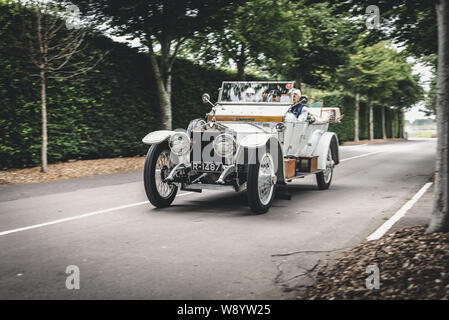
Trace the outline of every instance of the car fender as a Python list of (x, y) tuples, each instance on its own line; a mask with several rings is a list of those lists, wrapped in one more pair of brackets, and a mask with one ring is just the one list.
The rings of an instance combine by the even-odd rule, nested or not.
[(318, 169), (326, 169), (326, 160), (327, 154), (329, 147), (331, 147), (332, 153), (332, 157), (335, 165), (340, 162), (339, 157), (339, 144), (337, 135), (333, 132), (325, 132), (321, 137), (317, 145), (312, 154), (314, 156), (318, 156), (318, 163), (317, 165)]
[(246, 136), (240, 141), (235, 157), (235, 162), (238, 164), (246, 164), (245, 160), (253, 158), (247, 154), (246, 158), (244, 154), (252, 151), (259, 148), (265, 147), (273, 152), (272, 148), (276, 149), (276, 153), (277, 155), (276, 159), (272, 158), (276, 163), (276, 174), (278, 182), (284, 182), (285, 178), (284, 173), (284, 157), (283, 150), (279, 141), (274, 135), (270, 134), (262, 133), (252, 134)]
[(167, 130), (159, 130), (150, 133), (145, 136), (142, 140), (143, 143), (149, 145), (159, 143), (168, 139), (174, 134), (176, 133), (175, 131)]

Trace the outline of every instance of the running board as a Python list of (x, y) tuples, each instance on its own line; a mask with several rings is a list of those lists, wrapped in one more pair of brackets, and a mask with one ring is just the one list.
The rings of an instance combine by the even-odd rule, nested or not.
[(194, 191), (201, 192), (202, 189), (219, 190), (226, 190), (239, 192), (245, 190), (246, 188), (246, 182), (245, 182), (237, 188), (231, 185), (211, 184), (204, 184), (200, 183), (194, 184), (185, 184), (182, 190)]
[(294, 177), (286, 178), (285, 180), (288, 182), (290, 182), (295, 179), (303, 178), (309, 175), (316, 174), (320, 172), (321, 172), (325, 171), (321, 169), (313, 172), (297, 172), (295, 176)]
[(196, 189), (186, 188), (185, 183), (181, 183), (181, 188), (180, 186), (181, 191), (188, 191), (193, 192), (202, 193), (202, 189)]

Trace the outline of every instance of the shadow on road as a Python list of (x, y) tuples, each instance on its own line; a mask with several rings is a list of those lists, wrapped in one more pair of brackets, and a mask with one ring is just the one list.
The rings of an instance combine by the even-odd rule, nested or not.
[[(237, 193), (234, 192), (217, 192), (217, 193), (203, 192), (190, 201), (188, 198), (181, 198), (181, 201), (175, 201), (169, 208), (164, 208), (164, 209), (154, 209), (155, 211), (162, 214), (182, 214), (185, 215), (191, 213), (208, 213), (221, 216), (254, 216), (254, 214), (251, 212), (247, 202), (247, 196), (245, 191)], [(288, 191), (291, 193), (292, 200), (275, 199), (272, 207), (268, 213), (269, 215), (271, 213), (275, 214), (276, 210), (284, 207), (287, 207), (293, 203), (292, 200), (300, 200), (307, 195), (310, 196), (310, 192), (318, 192), (317, 187), (313, 185), (299, 185), (299, 184), (293, 184), (288, 186)]]

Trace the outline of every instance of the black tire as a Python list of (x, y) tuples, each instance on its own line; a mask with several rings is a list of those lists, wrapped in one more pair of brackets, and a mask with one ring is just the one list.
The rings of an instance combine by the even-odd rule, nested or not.
[(273, 189), (270, 197), (266, 203), (262, 203), (259, 193), (259, 175), (260, 165), (258, 157), (256, 160), (256, 164), (248, 164), (247, 183), (247, 197), (249, 205), (252, 211), (256, 214), (262, 214), (267, 212), (272, 205), (273, 200), (276, 192), (274, 184)]
[[(330, 186), (332, 181), (333, 175), (333, 164), (332, 164), (329, 170), (330, 170), (330, 177), (327, 178), (327, 180), (324, 172), (320, 172), (316, 174), (316, 179), (318, 187), (320, 190), (324, 190), (329, 189)], [(329, 161), (329, 156), (331, 161), (333, 160), (332, 157), (332, 151), (331, 147), (329, 147), (328, 154), (327, 156)]]
[(145, 191), (147, 196), (149, 200), (155, 207), (160, 208), (164, 208), (170, 206), (176, 196), (177, 192), (177, 186), (173, 185), (170, 192), (166, 197), (160, 194), (156, 185), (156, 176), (155, 174), (157, 161), (159, 157), (164, 151), (168, 151), (168, 154), (170, 154), (170, 150), (167, 141), (159, 144), (153, 144), (150, 148), (147, 154), (145, 163), (144, 168), (144, 181)]

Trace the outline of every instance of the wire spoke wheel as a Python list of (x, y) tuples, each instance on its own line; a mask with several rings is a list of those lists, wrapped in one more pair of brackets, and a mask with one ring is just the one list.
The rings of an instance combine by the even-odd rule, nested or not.
[(324, 179), (325, 183), (329, 183), (332, 177), (333, 169), (333, 162), (331, 149), (329, 148), (326, 161), (326, 168), (324, 171)]
[(259, 161), (258, 159), (255, 164), (248, 165), (247, 186), (247, 198), (252, 211), (257, 214), (267, 213), (272, 204), (275, 192), (276, 176), (274, 163), (272, 155), (268, 152), (265, 152)]
[(326, 166), (323, 171), (320, 172), (316, 174), (316, 178), (318, 187), (321, 190), (328, 189), (331, 183), (333, 175), (333, 171), (334, 163), (332, 155), (332, 150), (330, 146), (326, 157)]
[(266, 153), (262, 158), (260, 162), (259, 172), (258, 179), (258, 187), (259, 197), (262, 204), (265, 205), (269, 202), (271, 197), (274, 190), (273, 178), (274, 174), (274, 169), (273, 160), (270, 154)]
[(170, 162), (170, 155), (168, 150), (163, 150), (160, 154), (156, 162), (155, 175), (156, 187), (159, 194), (162, 198), (168, 198), (174, 189), (174, 185), (171, 185), (165, 182), (164, 181), (170, 171), (171, 167)]
[(149, 149), (145, 163), (144, 172), (144, 183), (146, 194), (150, 202), (156, 207), (161, 208), (170, 206), (174, 199), (177, 193), (177, 185), (165, 182), (166, 177), (168, 176), (174, 165), (170, 162), (170, 153), (167, 141), (162, 143), (153, 145)]

